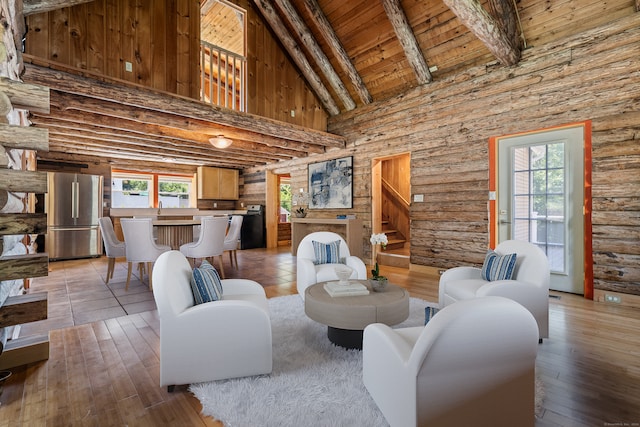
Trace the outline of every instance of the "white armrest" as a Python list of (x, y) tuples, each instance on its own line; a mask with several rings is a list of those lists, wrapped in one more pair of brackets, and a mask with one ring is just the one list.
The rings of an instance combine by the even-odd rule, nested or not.
[(223, 292), (236, 295), (245, 294), (251, 294), (264, 295), (266, 296), (264, 288), (258, 283), (252, 280), (244, 279), (222, 279), (221, 282), (223, 288)]
[(366, 265), (364, 263), (361, 259), (355, 256), (348, 256), (345, 261), (347, 266), (353, 268), (356, 274), (356, 278), (362, 280), (366, 279), (367, 277)]
[(481, 279), (481, 269), (474, 267), (462, 266), (460, 267), (455, 267), (447, 270), (441, 275), (440, 280), (441, 283), (451, 281), (473, 279)]
[(304, 293), (307, 287), (312, 284), (316, 283), (316, 271), (315, 266), (312, 260), (298, 257), (297, 262), (297, 273), (296, 271), (297, 288), (298, 292), (304, 301)]

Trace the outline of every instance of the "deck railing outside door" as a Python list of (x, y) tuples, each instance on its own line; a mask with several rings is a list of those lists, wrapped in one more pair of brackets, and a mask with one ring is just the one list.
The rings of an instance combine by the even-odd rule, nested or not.
[(246, 58), (242, 56), (201, 40), (200, 47), (201, 69), (201, 100), (215, 105), (240, 111), (246, 111)]

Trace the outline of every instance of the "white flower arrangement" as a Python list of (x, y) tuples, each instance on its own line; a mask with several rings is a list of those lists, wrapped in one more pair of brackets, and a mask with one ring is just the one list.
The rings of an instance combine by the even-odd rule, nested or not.
[(388, 241), (387, 237), (385, 233), (373, 233), (370, 238), (370, 241), (372, 245), (380, 244), (382, 247), (384, 249), (388, 243)]

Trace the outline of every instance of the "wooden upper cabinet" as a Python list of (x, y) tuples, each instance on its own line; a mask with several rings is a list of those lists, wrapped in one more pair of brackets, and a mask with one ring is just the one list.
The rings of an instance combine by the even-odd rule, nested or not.
[(198, 199), (225, 200), (239, 200), (239, 170), (200, 166), (197, 171), (198, 187), (197, 189)]

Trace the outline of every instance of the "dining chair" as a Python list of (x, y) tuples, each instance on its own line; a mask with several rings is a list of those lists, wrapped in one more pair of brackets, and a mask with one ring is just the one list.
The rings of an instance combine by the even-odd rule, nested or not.
[(232, 215), (227, 233), (225, 237), (224, 244), (224, 251), (229, 253), (230, 263), (233, 268), (235, 261), (235, 268), (238, 269), (237, 256), (237, 251), (239, 242), (239, 238), (242, 225), (243, 221), (243, 216), (239, 215)]
[(108, 258), (108, 266), (105, 284), (109, 284), (109, 279), (113, 278), (116, 258), (125, 257), (125, 243), (119, 240), (116, 236), (111, 218), (107, 216), (99, 218), (99, 225), (105, 249), (106, 255)]
[(149, 281), (149, 289), (152, 289), (152, 270), (153, 264), (161, 254), (172, 249), (167, 245), (160, 245), (156, 243), (153, 234), (152, 218), (122, 218), (121, 223), (125, 241), (125, 251), (128, 264), (128, 270), (125, 290), (128, 290), (130, 281), (133, 263), (137, 263), (139, 268), (140, 278), (142, 282), (144, 272), (143, 268), (145, 264)]
[(226, 217), (206, 217), (201, 220), (201, 232), (198, 240), (191, 243), (187, 243), (180, 246), (180, 251), (184, 256), (193, 260), (192, 263), (195, 263), (195, 259), (200, 258), (207, 258), (212, 261), (213, 257), (218, 257), (221, 276), (225, 278), (224, 269), (222, 259), (224, 240), (228, 222), (228, 218)]
[[(200, 235), (201, 229), (201, 224), (198, 224), (193, 226), (193, 240), (194, 242), (198, 240)], [(193, 218), (194, 220), (198, 220), (202, 221), (202, 218), (211, 217), (213, 217), (210, 215), (194, 215)]]

